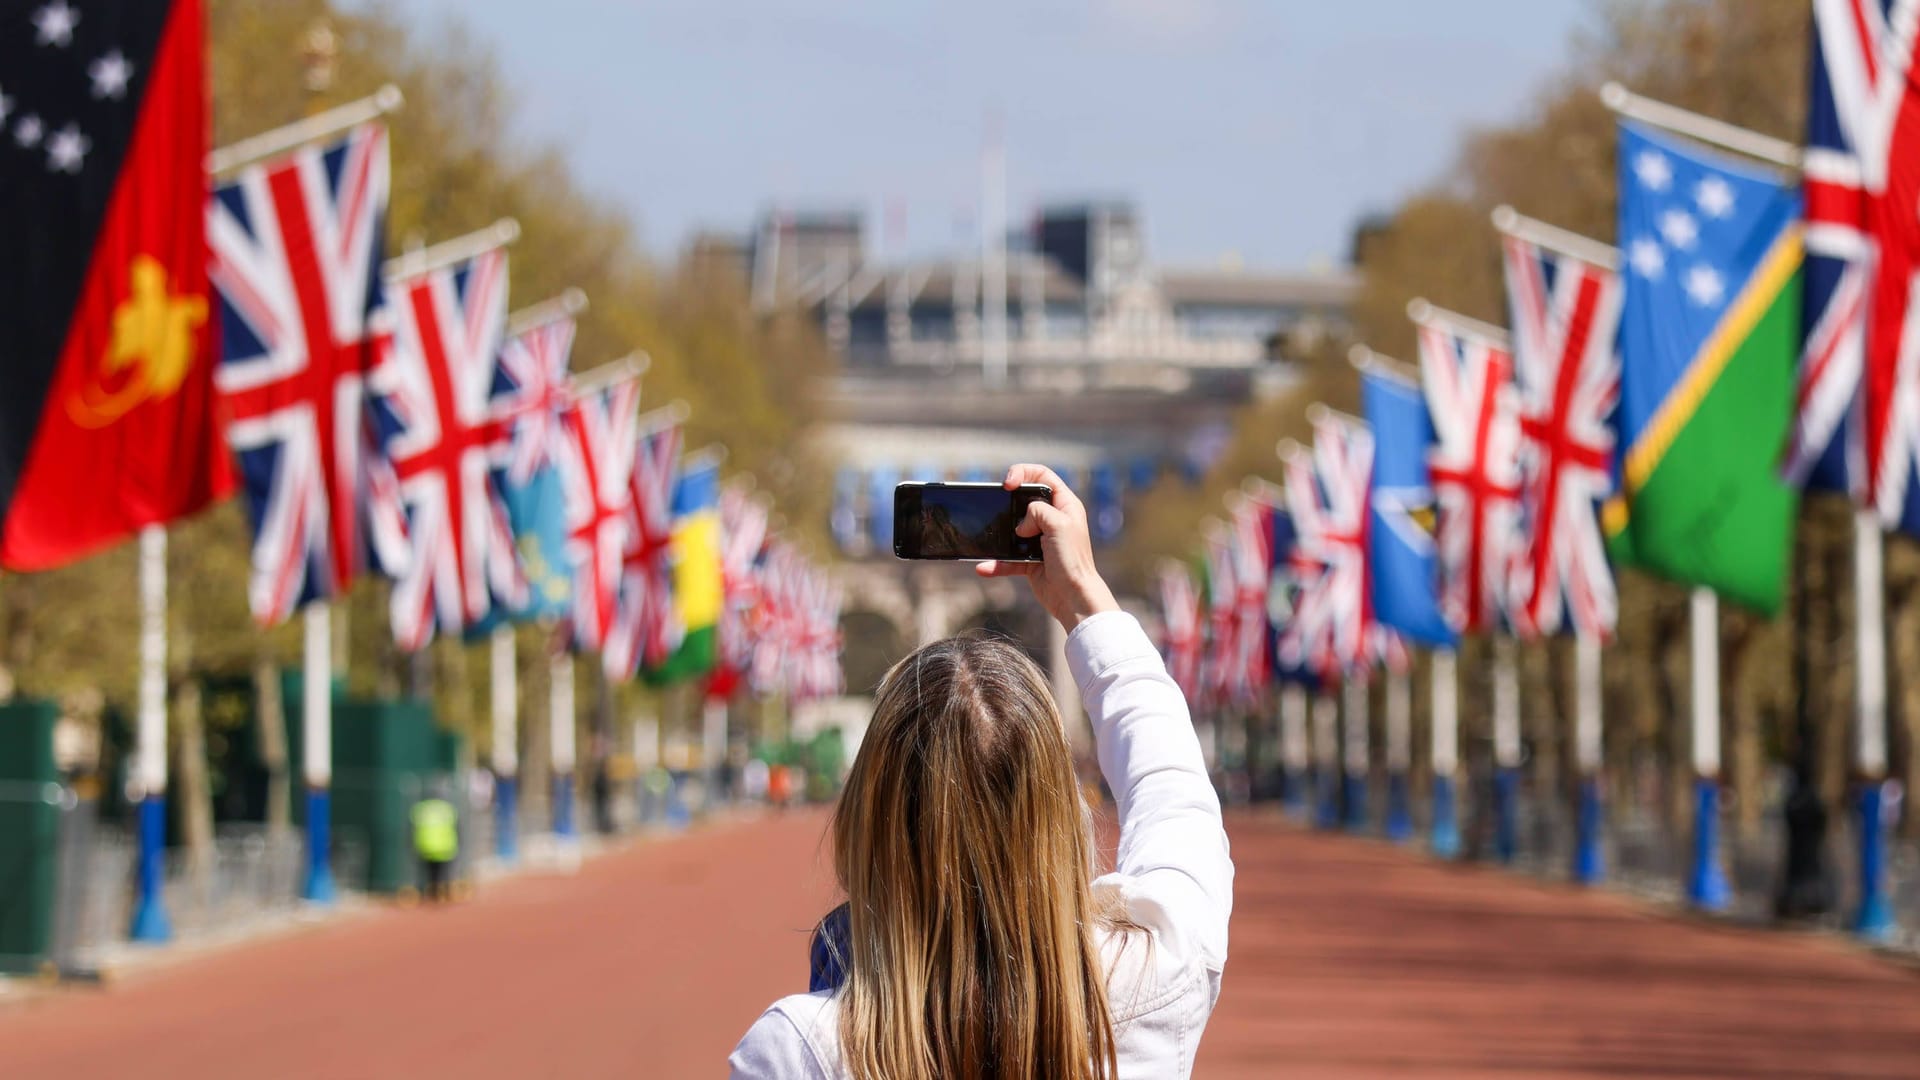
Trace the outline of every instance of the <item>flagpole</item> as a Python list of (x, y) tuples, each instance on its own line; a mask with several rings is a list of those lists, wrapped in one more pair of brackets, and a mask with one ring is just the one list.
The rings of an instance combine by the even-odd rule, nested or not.
[(1794, 144), (1633, 93), (1617, 82), (1608, 82), (1600, 90), (1601, 101), (1616, 114), (1796, 171), (1801, 167), (1802, 155), (1800, 148)]
[(330, 805), (332, 721), (333, 640), (330, 603), (323, 599), (310, 602), (302, 611), (303, 629), (302, 719), (303, 776), (306, 792), (307, 865), (302, 897), (308, 903), (323, 905), (334, 903), (337, 891), (331, 865), (331, 814)]
[(412, 278), (503, 247), (516, 241), (520, 232), (517, 220), (505, 216), (486, 228), (422, 249), (411, 251), (386, 261), (382, 268), (383, 276), (390, 281)]
[(210, 152), (205, 159), (206, 172), (215, 176), (230, 173), (255, 163), (359, 125), (399, 109), (404, 102), (404, 96), (397, 86), (388, 83), (368, 97), (336, 107), (288, 125), (273, 129)]
[(1494, 828), (1495, 857), (1502, 863), (1511, 863), (1518, 853), (1518, 791), (1522, 744), (1516, 644), (1510, 636), (1498, 635), (1493, 638), (1494, 666), (1493, 672)]
[(1324, 829), (1334, 829), (1340, 824), (1339, 803), (1339, 779), (1341, 771), (1338, 724), (1338, 704), (1330, 693), (1322, 690), (1314, 694), (1312, 703), (1316, 765), (1316, 786), (1319, 803), (1316, 821), (1317, 826)]
[(549, 726), (551, 769), (551, 800), (552, 832), (562, 844), (571, 844), (577, 836), (574, 819), (574, 772), (576, 764), (576, 744), (575, 673), (572, 654), (564, 647), (556, 650), (550, 659), (550, 715)]
[(1450, 329), (1466, 337), (1472, 337), (1502, 349), (1511, 348), (1511, 336), (1508, 330), (1434, 305), (1423, 298), (1416, 298), (1407, 304), (1406, 311), (1411, 321), (1420, 326), (1434, 326)]
[(1308, 729), (1308, 696), (1304, 687), (1294, 683), (1282, 685), (1280, 696), (1280, 710), (1283, 765), (1285, 769), (1285, 801), (1290, 812), (1303, 819), (1310, 816), (1309, 778), (1312, 765)]
[(167, 757), (166, 649), (167, 538), (164, 526), (148, 525), (139, 534), (138, 588), (140, 603), (138, 706), (137, 723), (137, 774), (139, 794), (136, 894), (129, 936), (136, 942), (156, 944), (171, 940), (172, 932), (164, 901), (164, 868), (166, 815)]
[(1390, 842), (1405, 843), (1412, 835), (1408, 774), (1411, 757), (1411, 733), (1412, 691), (1410, 678), (1405, 671), (1390, 671), (1386, 682), (1385, 753), (1388, 776), (1388, 803), (1385, 833)]
[(1363, 678), (1349, 677), (1343, 686), (1345, 701), (1344, 782), (1345, 826), (1348, 831), (1357, 833), (1366, 831), (1369, 822), (1368, 789), (1370, 759), (1369, 744), (1369, 707), (1368, 684)]
[(1604, 826), (1601, 777), (1603, 761), (1602, 696), (1602, 656), (1600, 640), (1590, 635), (1576, 637), (1576, 678), (1575, 751), (1579, 780), (1576, 841), (1572, 879), (1583, 884), (1596, 884), (1604, 878), (1604, 860), (1602, 836)]
[(1609, 270), (1618, 270), (1623, 263), (1619, 248), (1520, 214), (1510, 206), (1502, 204), (1492, 212), (1492, 222), (1497, 231), (1556, 253)]
[(1856, 509), (1854, 517), (1856, 646), (1857, 650), (1855, 756), (1859, 784), (1858, 815), (1860, 897), (1852, 928), (1861, 937), (1876, 941), (1889, 939), (1896, 929), (1886, 882), (1884, 787), (1887, 761), (1887, 697), (1884, 607), (1884, 559), (1881, 521), (1873, 509)]
[(510, 864), (517, 861), (517, 718), (518, 698), (515, 632), (512, 624), (503, 622), (492, 629), (490, 645), (491, 719), (491, 763), (494, 774), (495, 854), (500, 861)]
[(1724, 910), (1731, 898), (1719, 850), (1720, 698), (1719, 676), (1719, 636), (1717, 595), (1709, 588), (1697, 587), (1691, 593), (1692, 733), (1692, 755), (1696, 789), (1694, 860), (1688, 890), (1689, 902), (1698, 909), (1713, 911)]
[(578, 287), (570, 287), (558, 295), (508, 314), (505, 330), (506, 337), (513, 338), (532, 330), (578, 315), (585, 311), (588, 305), (586, 294)]
[(1458, 710), (1457, 653), (1451, 648), (1440, 648), (1431, 653), (1430, 671), (1431, 689), (1431, 749), (1433, 816), (1429, 842), (1434, 855), (1444, 859), (1452, 859), (1458, 855), (1460, 844), (1457, 813), (1456, 782), (1458, 763)]

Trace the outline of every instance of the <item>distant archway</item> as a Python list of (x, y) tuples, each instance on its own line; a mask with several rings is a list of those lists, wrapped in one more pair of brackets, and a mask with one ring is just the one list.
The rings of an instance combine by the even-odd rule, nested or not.
[(981, 630), (1010, 640), (1017, 645), (1044, 670), (1050, 662), (1047, 614), (1035, 602), (1023, 600), (1010, 606), (995, 606), (978, 609), (956, 624), (955, 631)]
[(845, 694), (861, 696), (871, 695), (888, 669), (909, 652), (911, 644), (893, 620), (878, 613), (861, 608), (844, 612), (840, 624), (843, 644), (842, 663), (845, 679)]

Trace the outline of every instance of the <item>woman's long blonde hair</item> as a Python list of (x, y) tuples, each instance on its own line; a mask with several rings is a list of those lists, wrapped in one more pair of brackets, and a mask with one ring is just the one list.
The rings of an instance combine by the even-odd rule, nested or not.
[(1117, 1071), (1111, 1014), (1094, 930), (1119, 922), (1097, 908), (1090, 886), (1094, 844), (1061, 719), (1039, 668), (1013, 645), (986, 636), (964, 636), (927, 645), (896, 665), (880, 684), (875, 711), (834, 816), (834, 863), (849, 902), (839, 1034), (847, 1066), (857, 1080), (1045, 1078), (1049, 1080), (1112, 1080)]

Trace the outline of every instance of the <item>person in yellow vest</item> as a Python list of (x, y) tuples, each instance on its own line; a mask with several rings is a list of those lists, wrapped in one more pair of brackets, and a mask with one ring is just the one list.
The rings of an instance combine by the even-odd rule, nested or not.
[(424, 867), (426, 880), (425, 898), (430, 901), (444, 901), (451, 898), (451, 876), (452, 865), (458, 853), (458, 814), (453, 805), (436, 793), (416, 803), (410, 811), (415, 850)]

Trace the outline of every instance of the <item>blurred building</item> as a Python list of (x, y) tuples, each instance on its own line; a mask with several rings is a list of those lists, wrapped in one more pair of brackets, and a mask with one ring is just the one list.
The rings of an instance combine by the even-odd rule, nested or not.
[[(1123, 531), (1129, 495), (1158, 482), (1197, 479), (1223, 450), (1234, 410), (1261, 395), (1279, 392), (1295, 377), (1289, 358), (1320, 337), (1345, 335), (1355, 279), (1349, 272), (1292, 273), (1229, 266), (1195, 269), (1156, 265), (1149, 257), (1141, 214), (1125, 201), (1095, 201), (1047, 207), (998, 250), (960, 250), (929, 257), (882, 261), (869, 252), (866, 220), (859, 211), (767, 212), (746, 237), (702, 236), (688, 255), (739, 270), (760, 309), (798, 306), (814, 314), (843, 363), (824, 394), (830, 422), (820, 435), (828, 458), (839, 462), (833, 529), (846, 555), (891, 557), (891, 488), (900, 479), (997, 479), (1010, 461), (1037, 460), (1053, 466), (1086, 496), (1100, 540)], [(943, 630), (922, 625), (909, 638)]]

